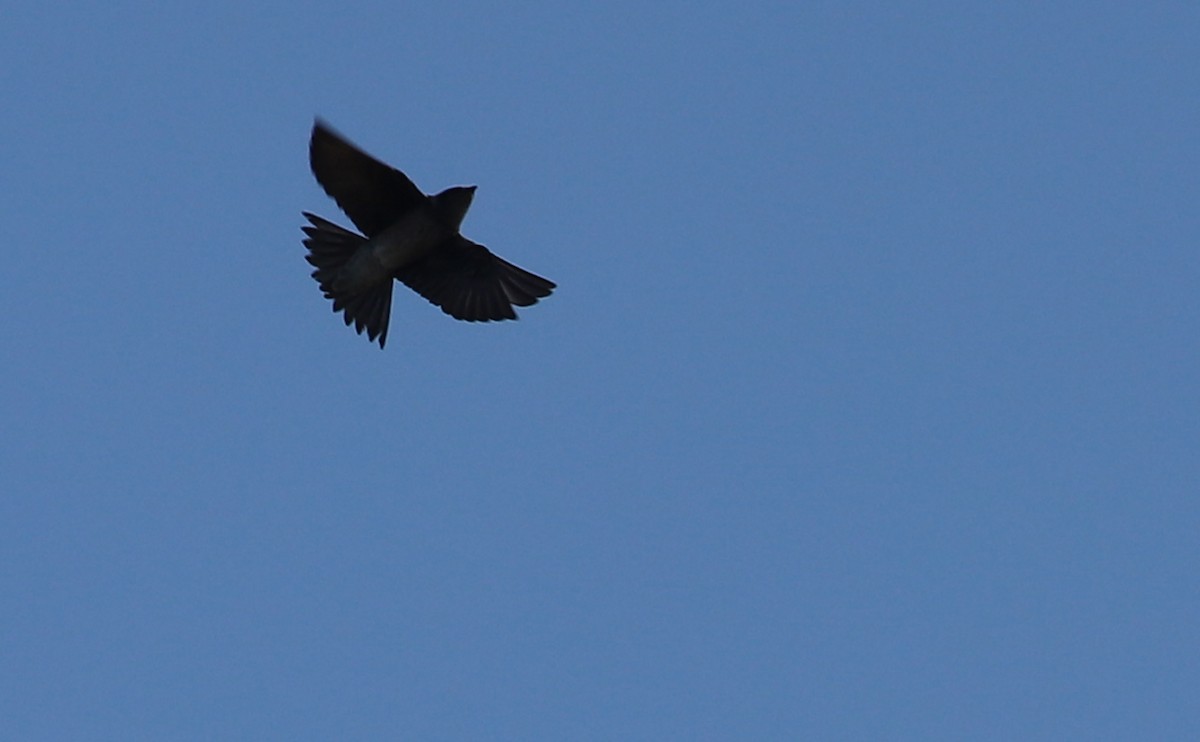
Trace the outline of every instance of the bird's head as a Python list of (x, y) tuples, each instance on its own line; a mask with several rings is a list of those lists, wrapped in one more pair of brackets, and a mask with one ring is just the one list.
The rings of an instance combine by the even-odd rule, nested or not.
[(476, 186), (460, 186), (447, 189), (432, 197), (432, 204), (437, 217), (440, 221), (458, 231), (464, 217), (472, 202)]

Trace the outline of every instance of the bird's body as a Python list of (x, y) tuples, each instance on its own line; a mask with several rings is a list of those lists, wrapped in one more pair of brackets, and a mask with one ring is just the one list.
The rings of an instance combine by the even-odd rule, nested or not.
[(326, 297), (332, 299), (334, 311), (343, 311), (345, 322), (384, 346), (387, 336), (393, 280), (399, 280), (455, 318), (470, 321), (516, 319), (513, 306), (529, 306), (551, 293), (556, 284), (504, 261), (458, 233), (476, 187), (453, 187), (431, 197), (421, 193), (403, 173), (373, 159), (317, 120), (310, 143), (310, 161), (315, 178), (363, 232), (365, 237), (305, 211), (310, 226), (303, 227), (308, 262), (315, 267), (313, 273)]
[(417, 262), (443, 241), (452, 235), (452, 231), (439, 225), (425, 211), (412, 211), (373, 238), (364, 242), (347, 262), (338, 276), (336, 285), (347, 290), (363, 290), (381, 282), (391, 282), (397, 270)]

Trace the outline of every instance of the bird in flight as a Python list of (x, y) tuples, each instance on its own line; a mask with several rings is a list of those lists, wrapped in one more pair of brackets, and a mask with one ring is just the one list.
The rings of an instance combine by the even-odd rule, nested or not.
[(302, 227), (308, 262), (315, 268), (312, 275), (337, 312), (343, 312), (345, 322), (383, 348), (387, 338), (394, 278), (401, 282), (454, 318), (469, 321), (517, 319), (513, 306), (527, 307), (550, 294), (557, 284), (505, 261), (482, 246), (460, 235), (460, 226), (476, 190), (475, 186), (449, 188), (433, 196), (424, 195), (405, 174), (368, 155), (319, 119), (314, 124), (309, 145), (310, 166), (317, 181), (361, 232), (362, 236), (309, 212), (301, 212), (310, 225)]

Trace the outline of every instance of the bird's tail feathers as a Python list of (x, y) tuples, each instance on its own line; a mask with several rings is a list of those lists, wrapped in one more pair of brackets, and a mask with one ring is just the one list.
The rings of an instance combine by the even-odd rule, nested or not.
[(312, 225), (301, 227), (307, 238), (302, 242), (308, 250), (307, 260), (315, 269), (311, 275), (318, 283), (325, 296), (333, 301), (333, 312), (342, 312), (346, 326), (353, 324), (360, 335), (365, 331), (372, 342), (377, 339), (382, 349), (386, 343), (392, 296), (393, 280), (383, 281), (365, 291), (355, 292), (347, 291), (339, 285), (337, 280), (342, 270), (358, 249), (367, 241), (364, 237), (308, 212), (302, 214)]
[(325, 291), (327, 286), (331, 287), (341, 270), (359, 247), (367, 240), (363, 237), (309, 212), (302, 212), (304, 217), (313, 225), (301, 227), (307, 238), (303, 242), (309, 253), (305, 258), (315, 269), (312, 275)]

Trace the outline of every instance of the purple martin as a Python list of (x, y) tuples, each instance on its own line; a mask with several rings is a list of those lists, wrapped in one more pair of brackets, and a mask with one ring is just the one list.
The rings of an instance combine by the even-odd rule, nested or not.
[(309, 147), (310, 165), (316, 180), (362, 233), (355, 233), (311, 213), (301, 212), (311, 225), (302, 227), (308, 262), (316, 269), (311, 273), (336, 312), (343, 311), (344, 321), (384, 347), (387, 337), (394, 278), (458, 320), (473, 321), (517, 319), (513, 306), (527, 307), (550, 294), (557, 284), (509, 263), (460, 234), (460, 227), (477, 187), (452, 187), (432, 196), (424, 195), (405, 174), (370, 156), (318, 119), (314, 124)]

